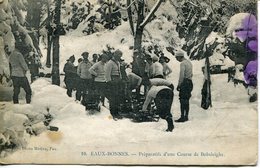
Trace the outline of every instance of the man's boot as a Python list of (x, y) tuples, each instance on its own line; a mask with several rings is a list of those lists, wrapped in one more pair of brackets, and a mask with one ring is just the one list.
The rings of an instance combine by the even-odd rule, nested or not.
[(177, 120), (174, 121), (176, 122), (185, 122), (185, 116), (184, 118), (185, 114), (185, 100), (183, 99), (180, 100), (181, 106), (180, 105), (181, 109), (181, 117)]
[(185, 122), (186, 121), (184, 116), (182, 116), (177, 120), (174, 121), (176, 122)]
[(31, 95), (26, 95), (26, 103), (29, 104), (31, 103)]
[(168, 127), (166, 131), (168, 132), (172, 132), (172, 131), (174, 128), (172, 117), (168, 117), (166, 120), (168, 125)]
[(187, 114), (184, 118), (184, 121), (188, 121), (189, 120)]
[(15, 104), (19, 104), (19, 102), (18, 97), (14, 96), (13, 97), (13, 103)]

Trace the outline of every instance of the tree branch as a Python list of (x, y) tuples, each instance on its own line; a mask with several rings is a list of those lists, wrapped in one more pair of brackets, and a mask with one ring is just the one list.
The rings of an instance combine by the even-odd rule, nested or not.
[(158, 0), (157, 2), (151, 10), (149, 14), (148, 14), (144, 20), (140, 25), (140, 27), (145, 27), (147, 23), (148, 23), (153, 16), (156, 11), (157, 11), (160, 6), (162, 2), (165, 2), (165, 0)]
[[(116, 13), (122, 10), (128, 10), (130, 8), (131, 10), (131, 6), (137, 1), (135, 0), (134, 1), (130, 3), (129, 1), (128, 3), (128, 0), (127, 1), (127, 7), (125, 8), (120, 5), (118, 5), (118, 7), (121, 8), (117, 10), (112, 12), (112, 13)], [(130, 0), (130, 1), (131, 1), (132, 0)]]
[(134, 25), (133, 23), (132, 10), (130, 6), (130, 2), (132, 5), (131, 0), (127, 0), (127, 6), (129, 6), (129, 8), (127, 8), (128, 17), (131, 30), (133, 35), (135, 34)]

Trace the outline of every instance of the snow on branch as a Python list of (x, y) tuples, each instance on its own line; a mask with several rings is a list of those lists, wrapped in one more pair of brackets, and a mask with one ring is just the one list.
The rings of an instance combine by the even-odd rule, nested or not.
[(117, 10), (112, 12), (112, 13), (116, 13), (122, 10), (127, 10), (138, 0), (135, 0), (132, 2), (126, 7), (125, 8), (120, 5), (119, 2), (115, 1), (117, 2), (120, 9)]
[(149, 21), (153, 16), (156, 11), (157, 11), (160, 6), (162, 2), (165, 2), (165, 0), (158, 0), (157, 2), (153, 7), (150, 12), (146, 17), (142, 23), (141, 22), (140, 27), (144, 27)]

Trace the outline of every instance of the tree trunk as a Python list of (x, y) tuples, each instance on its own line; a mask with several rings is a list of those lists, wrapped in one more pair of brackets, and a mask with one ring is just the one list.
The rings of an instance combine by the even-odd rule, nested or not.
[(51, 67), (51, 56), (52, 42), (51, 35), (48, 34), (47, 37), (47, 54), (46, 67), (49, 68)]
[(51, 67), (51, 57), (52, 41), (52, 35), (53, 31), (50, 25), (50, 20), (51, 18), (50, 13), (49, 2), (47, 5), (47, 11), (48, 15), (47, 22), (46, 28), (47, 26), (47, 54), (46, 67), (49, 68)]
[(141, 27), (139, 27), (136, 31), (136, 33), (134, 39), (134, 49), (135, 53), (134, 51), (133, 64), (133, 72), (142, 77), (143, 77), (145, 72), (144, 73), (145, 69), (145, 64), (142, 51), (142, 40), (143, 30), (145, 30)]
[(134, 37), (134, 47), (133, 64), (133, 72), (142, 77), (144, 76), (145, 63), (144, 62), (142, 54), (142, 38), (144, 27), (142, 27), (139, 25), (143, 22), (144, 18), (144, 0), (139, 0), (138, 3), (138, 17), (137, 21), (136, 30)]
[(134, 31), (135, 33), (134, 28), (134, 26), (132, 14), (132, 10), (130, 4), (131, 4), (131, 0), (127, 0), (127, 8), (128, 6), (127, 10), (128, 16), (129, 20), (128, 18), (130, 26), (133, 36), (135, 34)]
[(60, 22), (61, 4), (61, 0), (56, 0), (55, 14), (54, 18), (54, 22), (56, 26), (54, 31), (53, 40), (53, 58), (52, 75), (52, 84), (59, 85), (60, 85), (60, 81), (59, 66), (59, 52), (60, 46), (59, 44)]

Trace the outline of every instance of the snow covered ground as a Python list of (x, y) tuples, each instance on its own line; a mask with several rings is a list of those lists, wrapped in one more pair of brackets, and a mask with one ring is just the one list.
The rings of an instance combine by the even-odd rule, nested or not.
[[(257, 153), (257, 102), (253, 103), (249, 103), (246, 89), (241, 85), (235, 86), (231, 83), (227, 83), (227, 74), (216, 75), (212, 76), (212, 97), (213, 107), (208, 110), (204, 110), (200, 107), (201, 99), (201, 91), (203, 83), (203, 75), (201, 69), (205, 61), (192, 61), (194, 73), (193, 79), (194, 87), (190, 104), (190, 121), (183, 123), (175, 123), (175, 128), (173, 132), (165, 132), (166, 127), (166, 123), (163, 119), (157, 122), (134, 123), (127, 119), (116, 121), (113, 120), (107, 108), (102, 107), (101, 112), (91, 116), (80, 103), (75, 102), (75, 98), (69, 98), (66, 94), (66, 90), (62, 87), (51, 85), (50, 79), (40, 78), (32, 84), (33, 95), (31, 104), (27, 105), (24, 100), (18, 105), (14, 105), (9, 101), (1, 101), (0, 111), (3, 110), (9, 112), (21, 113), (25, 112), (36, 113), (45, 113), (47, 107), (50, 108), (50, 112), (54, 117), (51, 125), (59, 127), (59, 132), (46, 131), (38, 136), (25, 137), (28, 143), (27, 147), (17, 151), (2, 160), (14, 163), (61, 163), (118, 164), (122, 163), (141, 164), (156, 164), (160, 163), (169, 164), (222, 164), (233, 164), (235, 163), (254, 164)], [(133, 45), (133, 37), (128, 33), (129, 29), (127, 24), (123, 24), (114, 31), (107, 31), (103, 33), (98, 33), (88, 36), (77, 36), (73, 34), (61, 38), (61, 62), (60, 69), (61, 73), (67, 58), (73, 54), (78, 59), (83, 51), (87, 51), (91, 54), (100, 52), (109, 44), (114, 47), (122, 50), (124, 54), (123, 58), (129, 62), (131, 61), (132, 52), (128, 47)], [(173, 72), (168, 79), (173, 82), (175, 87), (177, 86), (179, 71), (179, 63), (167, 51), (166, 54), (171, 60), (169, 64), (173, 70)], [(178, 98), (178, 93), (175, 89), (175, 95), (172, 108), (172, 112), (174, 119), (178, 119), (180, 115), (180, 106)], [(128, 156), (96, 156), (94, 152), (127, 152)], [(193, 156), (196, 151), (198, 156)], [(6, 92), (11, 91), (9, 87)]]
[[(107, 163), (131, 163), (135, 164), (146, 163), (169, 163), (179, 164), (184, 162), (188, 164), (202, 163), (206, 164), (215, 158), (216, 164), (225, 163), (253, 163), (254, 161), (249, 159), (256, 155), (257, 145), (257, 103), (249, 103), (246, 91), (241, 85), (234, 87), (232, 83), (227, 83), (227, 75), (216, 75), (212, 76), (212, 95), (213, 107), (207, 111), (200, 108), (201, 96), (200, 92), (202, 87), (203, 79), (201, 71), (202, 62), (193, 61), (194, 69), (194, 88), (191, 100), (190, 121), (183, 123), (175, 123), (175, 130), (171, 133), (165, 132), (166, 126), (166, 122), (162, 120), (158, 122), (134, 123), (128, 119), (124, 119), (119, 121), (114, 121), (110, 115), (109, 110), (103, 107), (100, 113), (94, 115), (90, 115), (85, 111), (83, 106), (75, 102), (74, 98), (67, 97), (65, 89), (51, 84), (47, 79), (39, 79), (32, 84), (33, 95), (31, 105), (24, 104), (14, 105), (10, 102), (3, 102), (6, 106), (6, 111), (12, 111), (19, 113), (26, 111), (41, 113), (46, 111), (46, 107), (50, 107), (50, 113), (54, 115), (54, 120), (50, 124), (59, 127), (59, 132), (54, 132), (46, 131), (38, 136), (29, 138), (27, 147), (16, 152), (3, 159), (9, 160), (13, 160), (18, 163), (24, 163), (28, 162), (39, 163), (44, 163), (50, 160), (55, 163)], [(219, 157), (215, 156), (200, 157), (176, 156), (171, 156), (170, 162), (168, 157), (152, 156), (139, 156), (139, 152), (153, 153), (157, 152), (164, 153), (178, 153), (211, 152), (218, 153)], [(128, 158), (120, 157), (111, 158), (90, 156), (91, 152), (99, 152), (97, 151), (126, 152), (134, 155)], [(179, 64), (172, 58), (171, 65), (175, 72), (169, 78), (176, 86), (178, 79)], [(178, 92), (176, 90), (172, 110), (174, 120), (180, 116), (178, 96)], [(225, 160), (226, 156), (234, 156), (232, 160)], [(256, 152), (250, 153), (244, 151), (245, 149)], [(85, 151), (89, 156), (84, 156)], [(34, 160), (29, 160), (33, 156)]]

